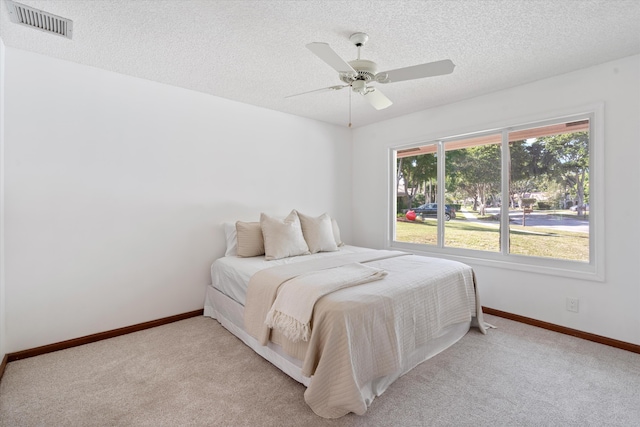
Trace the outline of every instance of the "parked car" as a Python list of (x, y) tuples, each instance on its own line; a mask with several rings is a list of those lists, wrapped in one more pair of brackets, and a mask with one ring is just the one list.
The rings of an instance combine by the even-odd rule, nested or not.
[[(411, 210), (420, 215), (424, 217), (426, 216), (435, 217), (437, 216), (437, 203), (427, 203), (412, 209)], [(449, 205), (445, 205), (445, 220), (448, 221), (452, 218), (456, 217), (455, 209), (452, 209)]]

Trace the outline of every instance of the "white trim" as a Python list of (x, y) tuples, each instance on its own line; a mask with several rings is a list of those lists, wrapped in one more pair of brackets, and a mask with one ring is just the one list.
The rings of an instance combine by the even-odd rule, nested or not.
[(445, 209), (445, 150), (443, 141), (437, 141), (437, 195), (436, 201), (437, 203), (437, 245), (440, 249), (444, 247), (445, 223), (444, 215)]
[(5, 251), (5, 153), (5, 82), (6, 52), (4, 43), (0, 38), (0, 362), (5, 355), (6, 343), (6, 304)]
[(384, 249), (406, 251), (418, 255), (431, 256), (454, 260), (473, 265), (477, 265), (557, 276), (573, 278), (590, 281), (603, 281), (592, 267), (586, 263), (548, 258), (541, 258), (511, 254), (506, 257), (498, 252), (479, 251), (455, 248), (439, 248), (434, 245), (426, 245), (402, 242), (393, 242)]
[(393, 148), (389, 148), (388, 153), (388, 171), (387, 176), (389, 177), (393, 176), (393, 180), (389, 179), (387, 181), (389, 185), (387, 192), (387, 201), (394, 201), (388, 205), (386, 223), (389, 224), (394, 224), (393, 226), (387, 228), (387, 232), (385, 236), (385, 246), (388, 246), (389, 242), (393, 242), (395, 240), (395, 224), (397, 216), (397, 186), (398, 188), (397, 179), (397, 149)]
[[(501, 192), (503, 199), (505, 194), (510, 194), (509, 182), (510, 174), (510, 148), (508, 138), (509, 129), (504, 129), (502, 132), (501, 145)], [(508, 257), (510, 248), (510, 230), (508, 225), (509, 211), (509, 203), (504, 203), (504, 200), (501, 205), (500, 216), (500, 240), (501, 254)], [(501, 242), (507, 242), (504, 244)]]
[(590, 182), (590, 205), (589, 209), (590, 229), (590, 254), (592, 254), (592, 263), (596, 269), (595, 273), (602, 282), (605, 278), (605, 201), (604, 197), (606, 176), (604, 168), (605, 145), (604, 126), (604, 103), (600, 103), (592, 107), (590, 126), (590, 174), (595, 173), (596, 179)]
[[(547, 113), (534, 115), (518, 120), (503, 121), (498, 127), (494, 124), (476, 132), (467, 129), (453, 136), (414, 138), (410, 141), (399, 141), (389, 148), (389, 157), (394, 175), (393, 184), (397, 173), (396, 151), (421, 145), (438, 144), (438, 245), (415, 244), (395, 241), (396, 188), (394, 184), (387, 200), (392, 205), (390, 211), (395, 214), (389, 218), (386, 248), (405, 250), (418, 254), (441, 256), (473, 264), (525, 271), (593, 281), (605, 281), (604, 240), (604, 125), (604, 102)], [(444, 155), (443, 143), (471, 136), (479, 136), (491, 133), (502, 133), (502, 178), (501, 189), (503, 194), (508, 194), (508, 176), (509, 172), (508, 155), (508, 133), (516, 130), (543, 126), (554, 123), (568, 122), (588, 117), (590, 125), (589, 133), (590, 181), (589, 196), (590, 200), (589, 223), (589, 263), (584, 262), (527, 256), (508, 253), (508, 244), (501, 244), (501, 252), (494, 252), (444, 247)], [(510, 234), (506, 204), (501, 208), (501, 242), (507, 242)]]

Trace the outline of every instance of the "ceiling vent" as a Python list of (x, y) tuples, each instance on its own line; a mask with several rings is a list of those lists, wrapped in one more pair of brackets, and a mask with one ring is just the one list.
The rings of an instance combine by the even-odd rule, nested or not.
[(55, 34), (61, 36), (71, 39), (72, 37), (73, 22), (69, 19), (64, 18), (24, 5), (15, 2), (11, 0), (6, 0), (11, 22), (17, 23), (49, 33)]

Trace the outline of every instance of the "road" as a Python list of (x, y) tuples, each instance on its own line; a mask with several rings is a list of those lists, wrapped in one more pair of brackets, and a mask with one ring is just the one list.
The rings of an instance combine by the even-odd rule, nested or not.
[[(541, 211), (535, 211), (529, 214), (526, 214), (525, 223), (527, 227), (541, 227), (549, 229), (553, 229), (567, 231), (589, 233), (589, 220), (576, 217), (564, 215), (555, 215)], [(477, 221), (487, 225), (492, 224), (487, 222), (478, 220), (475, 213), (463, 210), (456, 213), (464, 217), (469, 221)], [(510, 223), (516, 225), (522, 225), (522, 211), (510, 211)], [(486, 214), (500, 214), (500, 208), (486, 208)]]

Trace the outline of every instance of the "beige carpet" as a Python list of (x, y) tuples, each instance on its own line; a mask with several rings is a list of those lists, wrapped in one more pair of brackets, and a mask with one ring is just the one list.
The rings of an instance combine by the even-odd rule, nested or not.
[(303, 401), (304, 388), (268, 363), (210, 318), (198, 317), (100, 342), (10, 363), (0, 384), (0, 426), (473, 426), (640, 426), (640, 355), (487, 315), (486, 320), (498, 327), (485, 336), (474, 329), (454, 346), (402, 377), (374, 401), (365, 416), (349, 415), (336, 420), (325, 420), (315, 415)]

